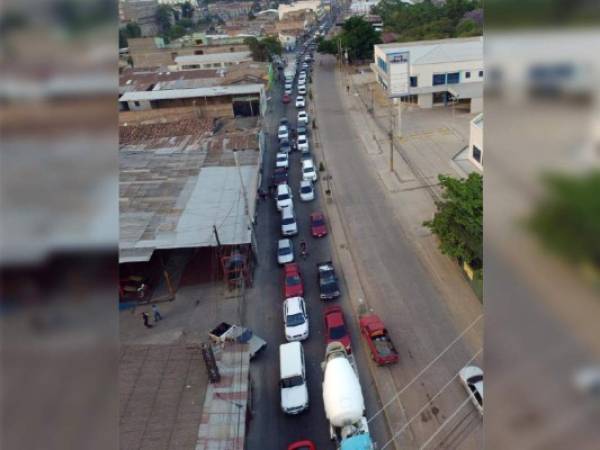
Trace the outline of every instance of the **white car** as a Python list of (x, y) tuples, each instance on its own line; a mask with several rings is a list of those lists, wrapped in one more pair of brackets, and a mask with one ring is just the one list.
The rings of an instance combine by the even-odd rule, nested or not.
[(303, 153), (308, 153), (310, 152), (309, 145), (307, 138), (305, 134), (299, 134), (297, 138), (297, 148)]
[(285, 94), (290, 95), (292, 94), (292, 89), (290, 88), (288, 89), (287, 87), (284, 91)]
[(290, 187), (286, 183), (282, 183), (277, 186), (277, 190), (276, 205), (278, 210), (280, 211), (284, 208), (293, 205), (293, 195)]
[(308, 116), (305, 110), (299, 110), (298, 113), (297, 118), (298, 124), (308, 124)]
[(291, 90), (292, 88), (292, 84), (293, 83), (289, 82), (290, 83), (286, 82), (284, 88), (287, 89)]
[(459, 375), (460, 381), (464, 386), (472, 402), (480, 413), (483, 414), (483, 370), (476, 366), (467, 366), (460, 370)]
[(298, 228), (296, 218), (293, 207), (292, 205), (282, 208), (281, 213), (281, 234), (284, 236), (292, 236), (298, 234)]
[(288, 154), (286, 153), (277, 153), (276, 156), (276, 167), (278, 168), (282, 167), (283, 168), (287, 168), (289, 167), (289, 163)]
[(298, 94), (302, 95), (306, 95), (306, 89), (305, 85), (300, 85), (298, 88)]
[(301, 201), (305, 201), (306, 202), (314, 200), (315, 196), (313, 184), (311, 181), (307, 180), (302, 180), (300, 183), (300, 197)]
[(313, 160), (311, 159), (307, 159), (302, 161), (302, 179), (305, 180), (309, 180), (313, 182), (317, 182), (317, 175)]
[(285, 264), (290, 263), (294, 261), (294, 253), (291, 239), (281, 239), (278, 241), (277, 258), (278, 264), (282, 265)]
[(304, 108), (305, 106), (305, 98), (302, 96), (297, 96), (295, 104), (296, 108)]
[(280, 125), (278, 129), (278, 137), (280, 140), (285, 139), (285, 140), (289, 140), (289, 134), (287, 125)]
[(301, 341), (307, 339), (309, 335), (309, 326), (308, 317), (304, 300), (302, 297), (292, 297), (285, 300), (283, 306), (283, 318), (285, 330), (285, 337), (288, 342), (297, 341)]

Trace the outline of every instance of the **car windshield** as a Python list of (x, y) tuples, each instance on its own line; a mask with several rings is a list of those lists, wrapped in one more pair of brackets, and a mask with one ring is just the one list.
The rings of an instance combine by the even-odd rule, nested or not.
[(313, 172), (313, 168), (311, 167), (307, 167), (303, 169), (303, 173), (309, 173)]
[(289, 247), (281, 247), (283, 248), (279, 248), (278, 253), (282, 256), (286, 255), (291, 254), (291, 248)]
[(281, 387), (284, 388), (290, 388), (303, 385), (304, 383), (303, 377), (299, 375), (295, 376), (294, 376), (281, 380)]
[(281, 150), (284, 152), (289, 152), (290, 146), (286, 144), (281, 146)]
[(298, 142), (301, 143), (305, 143), (306, 141), (306, 136), (302, 135), (298, 136)]
[(297, 275), (291, 275), (286, 278), (286, 284), (290, 286), (295, 286), (301, 284), (301, 280), (299, 276)]
[(281, 155), (277, 157), (277, 161), (280, 162), (287, 160), (287, 156), (285, 155)]
[(289, 194), (285, 193), (283, 194), (278, 195), (278, 200), (281, 201), (288, 200), (290, 198)]
[(311, 193), (312, 191), (312, 187), (310, 186), (302, 186), (301, 189), (301, 193)]
[(301, 313), (295, 313), (297, 314), (288, 315), (286, 319), (286, 322), (287, 326), (297, 326), (301, 325), (305, 323), (305, 318), (303, 314)]
[(345, 336), (346, 336), (346, 329), (344, 325), (340, 325), (330, 329), (329, 335), (330, 339), (340, 339)]
[(477, 375), (470, 377), (468, 380), (469, 383), (475, 384), (479, 382), (483, 381), (483, 375)]
[(321, 282), (326, 285), (335, 283), (335, 277), (333, 271), (327, 271), (321, 273)]
[(283, 225), (290, 225), (295, 223), (295, 220), (292, 218), (287, 218), (282, 220)]

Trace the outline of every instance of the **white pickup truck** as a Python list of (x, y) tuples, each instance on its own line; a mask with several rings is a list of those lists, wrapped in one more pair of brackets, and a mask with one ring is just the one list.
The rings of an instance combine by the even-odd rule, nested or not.
[(262, 349), (267, 345), (266, 341), (253, 333), (250, 329), (242, 327), (238, 325), (231, 325), (225, 322), (223, 322), (208, 333), (210, 338), (217, 343), (224, 343), (228, 341), (243, 343), (247, 343), (249, 345), (250, 357), (251, 359)]

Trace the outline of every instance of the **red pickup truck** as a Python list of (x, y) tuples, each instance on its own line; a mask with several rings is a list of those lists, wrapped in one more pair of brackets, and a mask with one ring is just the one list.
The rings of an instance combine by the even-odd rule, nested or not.
[(379, 317), (375, 314), (367, 314), (360, 317), (359, 324), (361, 333), (366, 340), (371, 352), (372, 359), (379, 365), (384, 365), (396, 363), (399, 359), (398, 353), (388, 334), (387, 330)]

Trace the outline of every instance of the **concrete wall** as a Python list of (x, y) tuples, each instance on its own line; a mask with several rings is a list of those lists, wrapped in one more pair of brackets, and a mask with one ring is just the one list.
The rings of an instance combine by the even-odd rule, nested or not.
[[(483, 170), (484, 149), (483, 144), (483, 115), (478, 115), (471, 121), (470, 125), (469, 148), (469, 160), (477, 167)], [(475, 145), (481, 152), (481, 162), (478, 162), (473, 156), (473, 148)]]
[[(433, 86), (433, 74), (460, 72), (460, 83), (479, 82), (483, 81), (483, 77), (479, 77), (479, 71), (483, 69), (483, 60), (455, 62), (451, 63), (434, 64), (410, 65), (410, 76), (418, 76), (418, 87), (429, 87)], [(446, 90), (444, 85), (440, 85), (439, 91)], [(466, 78), (466, 72), (470, 72), (470, 78)]]
[(428, 109), (433, 107), (433, 95), (431, 94), (420, 94), (422, 95), (418, 95), (418, 106), (425, 109)]
[(470, 112), (474, 114), (483, 112), (483, 105), (484, 101), (482, 96), (477, 98), (473, 98), (471, 99)]

